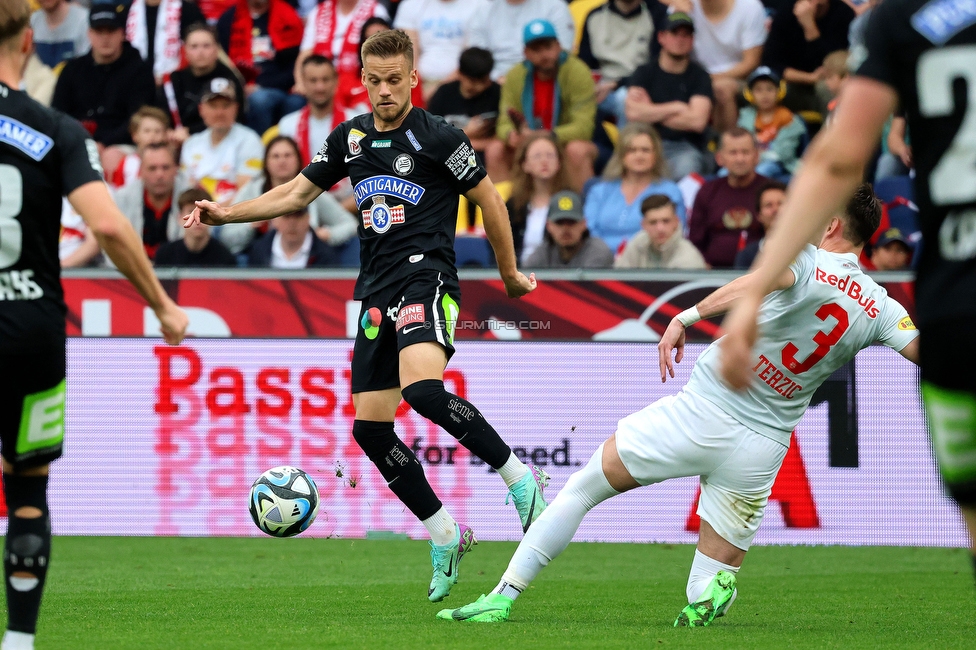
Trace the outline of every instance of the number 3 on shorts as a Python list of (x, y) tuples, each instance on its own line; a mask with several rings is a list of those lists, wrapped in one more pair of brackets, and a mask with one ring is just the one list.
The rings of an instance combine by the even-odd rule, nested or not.
[(65, 380), (62, 380), (58, 385), (50, 389), (27, 395), (24, 400), (16, 449), (18, 457), (39, 450), (61, 445), (64, 435), (65, 389)]

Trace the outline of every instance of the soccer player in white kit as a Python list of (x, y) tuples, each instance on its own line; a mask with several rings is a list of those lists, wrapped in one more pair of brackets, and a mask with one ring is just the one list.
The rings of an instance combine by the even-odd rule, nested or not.
[[(586, 513), (597, 504), (624, 491), (678, 477), (701, 476), (700, 535), (687, 586), (688, 604), (676, 619), (675, 626), (704, 626), (725, 613), (736, 597), (736, 575), (759, 527), (776, 476), (788, 449), (791, 434), (821, 383), (865, 347), (879, 341), (917, 364), (918, 334), (904, 307), (858, 268), (858, 253), (880, 223), (881, 205), (866, 183), (858, 189), (842, 214), (833, 218), (817, 247), (808, 243), (766, 297), (758, 314), (761, 334), (754, 350), (750, 386), (742, 393), (735, 392), (720, 379), (718, 343), (713, 343), (698, 357), (686, 388), (620, 420), (616, 433), (602, 443), (585, 467), (571, 476), (559, 494), (527, 532), (494, 592), (464, 607), (438, 612), (438, 618), (461, 621), (492, 622), (508, 620), (512, 603), (546, 565), (565, 550)], [(673, 363), (682, 361), (686, 327), (701, 318), (709, 318), (727, 312), (753, 281), (751, 274), (730, 282), (672, 320), (658, 347), (662, 381), (674, 376)]]

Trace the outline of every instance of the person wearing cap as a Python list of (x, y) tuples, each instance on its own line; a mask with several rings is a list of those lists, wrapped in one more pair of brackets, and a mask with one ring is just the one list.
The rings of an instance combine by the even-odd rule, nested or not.
[(799, 165), (799, 149), (807, 133), (805, 124), (800, 117), (781, 104), (781, 99), (785, 91), (776, 72), (767, 66), (760, 66), (748, 77), (746, 97), (751, 103), (740, 111), (738, 125), (756, 136), (760, 152), (760, 162), (756, 169), (758, 174), (769, 177), (780, 177), (793, 174)]
[(872, 247), (870, 257), (870, 265), (879, 271), (907, 270), (911, 261), (913, 249), (908, 239), (899, 228), (892, 227), (885, 231)]
[(523, 31), (525, 60), (508, 71), (502, 88), (496, 137), (485, 149), (486, 166), (490, 177), (496, 182), (507, 180), (512, 164), (514, 153), (526, 135), (536, 131), (551, 131), (564, 148), (573, 186), (578, 190), (593, 174), (593, 163), (597, 154), (596, 145), (591, 141), (596, 119), (595, 87), (589, 68), (577, 57), (565, 51), (560, 44), (555, 26), (549, 21), (539, 19), (528, 22)]
[(188, 138), (183, 146), (181, 154), (181, 168), (192, 185), (199, 185), (209, 192), (215, 201), (228, 206), (236, 191), (261, 172), (263, 148), (260, 138), (253, 130), (236, 122), (239, 106), (234, 84), (227, 78), (218, 77), (211, 80), (208, 90), (203, 94), (198, 109), (207, 129)]
[(524, 29), (533, 20), (546, 20), (556, 28), (557, 37), (564, 51), (573, 51), (575, 28), (567, 3), (563, 0), (497, 0), (490, 2), (482, 3), (470, 20), (471, 29), (467, 45), (489, 50), (495, 58), (491, 78), (501, 84), (506, 74), (523, 60)]
[(664, 153), (670, 167), (673, 179), (678, 180), (691, 173), (703, 173), (706, 163), (704, 132), (711, 118), (713, 99), (711, 78), (705, 69), (691, 59), (694, 43), (695, 24), (686, 12), (674, 12), (669, 15), (664, 29), (657, 33), (661, 49), (657, 58), (638, 68), (630, 78), (625, 101), (625, 114), (628, 121), (641, 122), (653, 125), (661, 136)]
[(534, 250), (524, 264), (529, 268), (610, 268), (613, 264), (613, 253), (603, 241), (590, 235), (583, 212), (583, 204), (578, 194), (571, 191), (559, 191), (550, 200), (549, 210), (543, 243)]
[[(124, 38), (126, 7), (123, 3), (104, 4), (96, 2), (90, 7), (88, 36), (92, 46), (90, 51), (67, 62), (58, 79), (52, 102), (53, 107), (80, 121), (98, 143), (102, 146), (132, 144), (128, 128), (130, 118), (141, 106), (155, 104), (155, 86), (151, 68)], [(106, 168), (115, 168), (113, 163)]]
[(698, 249), (683, 235), (675, 204), (669, 196), (662, 194), (652, 194), (643, 200), (641, 207), (643, 218), (641, 224), (641, 231), (628, 241), (624, 249), (614, 262), (614, 268), (667, 269), (708, 269), (707, 264)]

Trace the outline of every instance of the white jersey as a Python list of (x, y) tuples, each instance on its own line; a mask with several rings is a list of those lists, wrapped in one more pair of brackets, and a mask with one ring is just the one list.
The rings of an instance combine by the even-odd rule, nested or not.
[(919, 335), (903, 306), (888, 296), (886, 291), (860, 269), (856, 255), (829, 253), (807, 244), (790, 267), (796, 277), (793, 287), (769, 294), (760, 308), (758, 322), (760, 333), (754, 351), (752, 382), (746, 391), (738, 394), (720, 380), (718, 342), (713, 343), (698, 358), (685, 390), (704, 397), (755, 432), (788, 445), (792, 431), (803, 415), (817, 389), (833, 372), (853, 358), (858, 351), (877, 341), (899, 352)]
[(210, 193), (214, 201), (227, 205), (238, 189), (237, 182), (239, 176), (254, 177), (261, 173), (264, 147), (259, 136), (250, 128), (235, 123), (222, 141), (214, 147), (212, 143), (210, 128), (189, 137), (183, 145), (181, 155), (181, 168), (191, 185), (199, 185)]

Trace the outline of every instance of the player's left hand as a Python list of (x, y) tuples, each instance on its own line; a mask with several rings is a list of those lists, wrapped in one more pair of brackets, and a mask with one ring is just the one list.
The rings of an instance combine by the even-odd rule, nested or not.
[(536, 289), (537, 283), (534, 273), (531, 273), (527, 278), (522, 272), (516, 272), (514, 276), (504, 277), (503, 279), (508, 297), (513, 298), (519, 298), (527, 294)]
[(745, 390), (751, 382), (752, 352), (758, 333), (757, 318), (761, 300), (744, 295), (726, 318), (723, 324), (724, 337), (720, 342), (720, 368), (722, 377), (735, 390)]
[[(666, 382), (667, 376), (674, 378), (674, 363), (680, 363), (683, 357), (683, 351), (686, 339), (685, 328), (677, 318), (673, 318), (658, 345), (659, 355), (659, 361), (662, 383)], [(671, 356), (672, 350), (675, 352), (673, 362)]]

